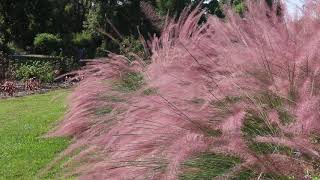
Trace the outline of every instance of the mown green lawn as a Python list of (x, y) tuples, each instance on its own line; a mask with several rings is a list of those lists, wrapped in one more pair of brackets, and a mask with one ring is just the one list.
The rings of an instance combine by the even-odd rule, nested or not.
[(46, 166), (56, 155), (67, 147), (70, 142), (67, 138), (42, 138), (63, 116), (66, 110), (66, 106), (65, 99), (68, 93), (66, 90), (59, 90), (45, 94), (35, 95), (19, 98), (13, 98), (4, 100), (0, 100), (0, 179), (11, 180), (21, 179), (26, 180), (33, 179), (37, 179), (36, 176), (40, 169)]

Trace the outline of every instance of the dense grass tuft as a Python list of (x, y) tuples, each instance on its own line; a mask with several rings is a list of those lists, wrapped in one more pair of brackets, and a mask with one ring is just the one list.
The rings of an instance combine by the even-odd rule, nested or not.
[(250, 138), (257, 137), (255, 136), (260, 136), (277, 135), (279, 131), (278, 127), (276, 125), (272, 124), (268, 124), (266, 118), (265, 120), (266, 116), (264, 113), (260, 113), (252, 111), (248, 112), (247, 112), (244, 123), (242, 129), (243, 134), (247, 137)]

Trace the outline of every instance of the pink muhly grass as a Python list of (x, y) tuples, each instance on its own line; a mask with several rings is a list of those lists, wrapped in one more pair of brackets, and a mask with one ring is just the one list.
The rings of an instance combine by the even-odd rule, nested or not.
[[(74, 137), (74, 143), (98, 148), (95, 153), (99, 154), (99, 158), (81, 164), (76, 173), (81, 175), (80, 179), (177, 179), (181, 171), (181, 164), (195, 154), (208, 151), (239, 156), (243, 161), (231, 170), (226, 176), (230, 177), (249, 167), (259, 172), (272, 172), (303, 179), (306, 164), (311, 164), (306, 159), (319, 160), (319, 144), (315, 144), (310, 141), (310, 136), (314, 134), (320, 135), (320, 84), (318, 47), (320, 34), (320, 25), (317, 15), (320, 5), (316, 4), (309, 8), (299, 20), (285, 19), (276, 15), (276, 8), (268, 8), (263, 2), (249, 2), (247, 4), (248, 11), (243, 18), (226, 9), (227, 18), (223, 20), (213, 16), (207, 16), (207, 22), (201, 25), (197, 24), (204, 13), (196, 9), (192, 11), (186, 10), (177, 21), (168, 21), (160, 37), (156, 37), (149, 43), (153, 53), (151, 65), (139, 69), (145, 75), (145, 85), (142, 89), (125, 94), (113, 89), (112, 84), (128, 71), (137, 71), (137, 69), (125, 61), (123, 57), (115, 55), (90, 65), (83, 71), (84, 79), (76, 89), (70, 99), (70, 110), (65, 119), (52, 135), (69, 135)], [(254, 143), (269, 143), (289, 147), (302, 156), (295, 157), (279, 152), (268, 154), (259, 154), (250, 147)], [(258, 135), (246, 134), (245, 129), (249, 118), (253, 121), (261, 121), (267, 128), (269, 134)], [(112, 113), (97, 117), (93, 115), (93, 109), (107, 105), (111, 105), (113, 109)], [(102, 100), (101, 95), (106, 93), (126, 98), (124, 102), (118, 103)], [(142, 95), (142, 90), (148, 88), (156, 88), (156, 93), (149, 96)], [(220, 130), (222, 134), (217, 136), (209, 133), (214, 130)], [(91, 153), (84, 153), (84, 158)]]

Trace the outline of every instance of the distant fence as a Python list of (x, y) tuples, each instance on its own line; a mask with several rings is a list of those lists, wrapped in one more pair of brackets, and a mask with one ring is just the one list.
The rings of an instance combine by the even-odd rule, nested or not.
[(31, 59), (33, 60), (42, 61), (53, 61), (61, 59), (62, 58), (58, 56), (54, 56), (40, 55), (9, 55), (8, 57), (13, 60), (17, 62), (19, 61), (20, 62), (27, 61)]

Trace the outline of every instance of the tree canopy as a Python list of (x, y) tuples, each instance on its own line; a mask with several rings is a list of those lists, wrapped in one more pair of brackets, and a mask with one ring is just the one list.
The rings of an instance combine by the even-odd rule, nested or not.
[[(167, 15), (179, 17), (179, 15), (186, 6), (195, 5), (203, 1), (197, 0), (103, 0), (34, 0), (30, 1), (20, 0), (2, 0), (0, 7), (0, 47), (3, 52), (9, 49), (18, 49), (30, 52), (35, 52), (34, 41), (35, 37), (39, 34), (46, 33), (61, 37), (64, 42), (60, 44), (66, 49), (71, 47), (72, 39), (78, 33), (83, 32), (90, 35), (97, 46), (102, 46), (105, 48), (113, 48), (117, 46), (113, 39), (120, 39), (124, 36), (131, 36), (138, 37), (140, 33), (146, 37), (150, 34), (156, 33), (159, 29), (155, 24), (162, 23), (154, 21), (163, 21)], [(225, 0), (221, 1), (215, 0), (207, 1), (201, 5), (210, 13), (223, 18), (223, 13), (221, 4), (234, 4), (236, 11), (243, 11), (242, 0)], [(268, 4), (272, 4), (272, 0), (266, 0)]]

